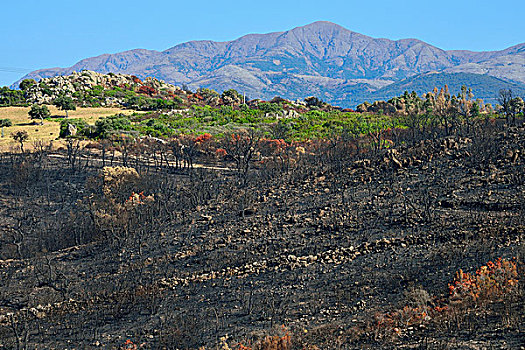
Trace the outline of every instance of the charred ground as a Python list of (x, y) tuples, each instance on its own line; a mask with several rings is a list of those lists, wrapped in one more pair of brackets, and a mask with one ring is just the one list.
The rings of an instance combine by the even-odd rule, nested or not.
[[(242, 344), (256, 348), (267, 335), (290, 336), (289, 348), (421, 348), (430, 349), (519, 348), (524, 345), (523, 269), (525, 216), (525, 127), (485, 122), (447, 137), (441, 129), (417, 134), (401, 131), (394, 137), (394, 148), (371, 147), (366, 140), (350, 140), (340, 135), (332, 140), (304, 145), (304, 152), (266, 156), (264, 163), (251, 154), (256, 146), (248, 132), (244, 143), (238, 142), (238, 162), (226, 160), (218, 164), (195, 155), (195, 162), (209, 165), (184, 168), (164, 144), (150, 144), (146, 153), (127, 150), (102, 158), (101, 150), (73, 148), (55, 154), (40, 146), (33, 154), (2, 153), (0, 179), (0, 240), (0, 348), (120, 348), (128, 339), (141, 348), (161, 349), (212, 348)], [(518, 285), (512, 294), (499, 296), (482, 304), (453, 301), (447, 289), (459, 269), (469, 273), (497, 258), (518, 258)], [(427, 315), (421, 321), (392, 319), (391, 314), (415, 303), (429, 309), (447, 306), (449, 311)], [(131, 169), (102, 170), (103, 166), (125, 165)]]

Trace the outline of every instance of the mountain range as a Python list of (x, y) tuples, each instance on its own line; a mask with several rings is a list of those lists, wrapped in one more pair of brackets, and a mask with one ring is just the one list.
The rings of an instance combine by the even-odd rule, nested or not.
[(493, 103), (499, 88), (510, 88), (517, 94), (525, 95), (525, 42), (501, 51), (480, 52), (464, 51), (446, 51), (416, 39), (391, 40), (366, 36), (329, 22), (315, 22), (289, 31), (264, 34), (250, 34), (230, 42), (193, 41), (180, 44), (161, 52), (152, 50), (138, 49), (84, 59), (69, 68), (53, 68), (34, 71), (22, 78), (41, 79), (87, 69), (102, 73), (116, 73), (133, 74), (140, 78), (151, 76), (176, 85), (186, 85), (190, 88), (207, 87), (221, 92), (232, 87), (252, 98), (269, 99), (277, 95), (290, 99), (304, 98), (313, 95), (333, 104), (350, 107), (366, 100), (385, 99), (401, 94), (405, 90), (414, 90), (420, 94), (449, 83), (452, 93), (463, 85), (472, 86), (477, 97)]

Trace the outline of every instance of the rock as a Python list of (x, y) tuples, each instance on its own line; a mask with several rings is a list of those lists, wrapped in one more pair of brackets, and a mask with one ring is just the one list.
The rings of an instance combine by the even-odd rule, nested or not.
[(245, 208), (243, 212), (242, 210), (239, 215), (240, 216), (249, 216), (253, 215), (257, 212), (257, 208), (251, 207), (249, 208)]
[(71, 124), (68, 124), (67, 129), (66, 137), (67, 136), (75, 136), (77, 134), (78, 130), (78, 129), (75, 125)]
[(208, 215), (201, 215), (202, 222), (203, 221), (210, 221), (212, 220), (212, 216)]
[(294, 110), (289, 110), (284, 112), (284, 117), (287, 118), (296, 118), (300, 117), (300, 114)]
[(394, 157), (396, 156), (392, 156), (391, 158), (393, 163), (394, 163), (396, 168), (399, 169), (403, 168), (403, 164), (396, 158)]

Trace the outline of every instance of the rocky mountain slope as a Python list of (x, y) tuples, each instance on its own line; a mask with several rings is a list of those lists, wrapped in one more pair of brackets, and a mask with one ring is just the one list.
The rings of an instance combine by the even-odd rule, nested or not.
[[(107, 72), (132, 74), (142, 78), (152, 76), (176, 85), (187, 84), (190, 88), (207, 87), (221, 91), (232, 87), (252, 97), (269, 99), (277, 94), (290, 99), (303, 98), (308, 95), (316, 95), (330, 102), (350, 106), (368, 98), (377, 90), (404, 79), (426, 72), (473, 73), (472, 79), (480, 78), (484, 75), (494, 76), (506, 81), (525, 86), (525, 43), (500, 51), (486, 52), (446, 51), (416, 39), (389, 40), (369, 37), (349, 30), (329, 22), (316, 22), (284, 32), (264, 34), (251, 34), (229, 42), (195, 41), (180, 44), (161, 52), (141, 49), (112, 54), (107, 54), (83, 60), (71, 67), (39, 70), (28, 74), (25, 78), (39, 79), (52, 76), (68, 74), (85, 69), (103, 73)], [(479, 96), (492, 98), (497, 91), (490, 91), (490, 96)]]

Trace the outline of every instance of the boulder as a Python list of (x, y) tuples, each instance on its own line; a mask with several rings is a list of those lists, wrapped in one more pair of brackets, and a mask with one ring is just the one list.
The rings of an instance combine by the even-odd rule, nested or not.
[(68, 124), (67, 129), (66, 136), (75, 136), (77, 134), (78, 130), (78, 129), (75, 125), (71, 124)]

